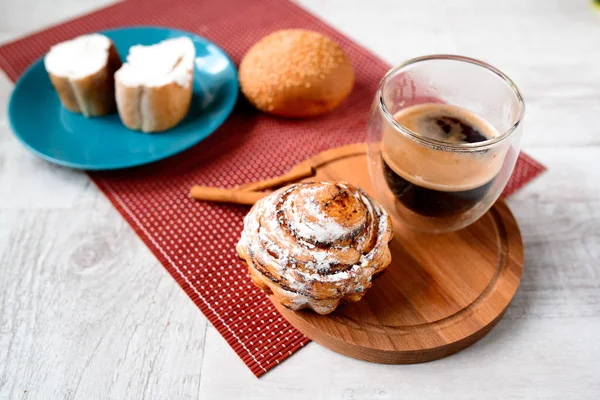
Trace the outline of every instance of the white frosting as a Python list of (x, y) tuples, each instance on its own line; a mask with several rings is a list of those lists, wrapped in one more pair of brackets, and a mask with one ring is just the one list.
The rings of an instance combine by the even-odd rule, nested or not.
[(168, 39), (154, 45), (147, 46), (137, 45), (130, 48), (126, 63), (116, 72), (115, 77), (118, 81), (127, 86), (137, 86), (141, 85), (153, 87), (163, 86), (173, 82), (182, 87), (188, 87), (192, 82), (195, 53), (195, 47), (191, 39), (186, 36), (174, 39)]
[(82, 78), (93, 74), (99, 71), (107, 64), (111, 43), (110, 39), (103, 35), (95, 33), (78, 37), (58, 44), (52, 47), (44, 59), (45, 68), (49, 72), (55, 75), (76, 79)]

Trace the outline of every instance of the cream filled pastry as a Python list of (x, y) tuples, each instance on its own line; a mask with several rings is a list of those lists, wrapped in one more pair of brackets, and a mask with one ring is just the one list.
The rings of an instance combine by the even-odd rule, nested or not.
[(257, 286), (276, 297), (285, 306), (294, 310), (309, 308), (321, 314), (329, 314), (341, 303), (347, 301), (359, 301), (371, 286), (372, 278), (385, 270), (392, 260), (387, 243), (392, 239), (391, 219), (383, 208), (363, 191), (347, 183), (327, 182), (309, 182), (296, 184), (279, 189), (256, 203), (244, 220), (244, 227), (241, 238), (237, 245), (237, 253), (247, 264), (250, 275)]
[(189, 109), (192, 97), (195, 49), (193, 41), (186, 37), (165, 40), (150, 46), (137, 45), (130, 48), (126, 63), (115, 73), (116, 89), (116, 100), (120, 117), (124, 125), (133, 130), (139, 130), (145, 132), (160, 132), (176, 126), (185, 116)]
[(114, 87), (114, 73), (121, 65), (121, 60), (111, 40), (106, 36), (99, 34), (87, 34), (58, 44), (52, 47), (44, 59), (44, 65), (64, 107), (73, 112), (80, 113), (87, 117), (100, 116), (112, 113), (116, 110)]

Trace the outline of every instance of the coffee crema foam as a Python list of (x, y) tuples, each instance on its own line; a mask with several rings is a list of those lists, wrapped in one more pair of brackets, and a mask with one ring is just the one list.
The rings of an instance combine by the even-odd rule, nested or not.
[[(470, 190), (488, 183), (498, 174), (504, 159), (504, 147), (469, 153), (433, 149), (394, 129), (395, 128), (388, 124), (383, 127), (381, 154), (384, 161), (390, 169), (409, 182), (430, 189), (451, 192)], [(394, 115), (394, 119), (400, 124), (425, 139), (433, 139), (451, 144), (474, 143), (492, 139), (500, 134), (489, 122), (473, 113), (460, 107), (446, 104), (428, 103), (409, 107), (400, 111)]]

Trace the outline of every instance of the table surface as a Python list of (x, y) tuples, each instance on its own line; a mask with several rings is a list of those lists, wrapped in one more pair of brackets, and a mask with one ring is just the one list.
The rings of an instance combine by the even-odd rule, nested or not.
[[(457, 53), (485, 60), (505, 71), (519, 84), (528, 101), (523, 148), (548, 166), (550, 170), (508, 201), (520, 224), (526, 251), (526, 265), (520, 288), (504, 318), (490, 334), (475, 345), (449, 358), (426, 364), (403, 366), (378, 365), (347, 358), (312, 343), (260, 379), (254, 377), (85, 174), (49, 164), (26, 151), (13, 136), (7, 121), (6, 106), (13, 84), (0, 72), (0, 399), (138, 399), (287, 398), (291, 399), (508, 398), (600, 399), (600, 108), (600, 20), (587, 1), (552, 0), (454, 1), (415, 0), (345, 1), (303, 0), (299, 3), (393, 64), (426, 53)], [(105, 0), (0, 0), (0, 43), (109, 3)]]

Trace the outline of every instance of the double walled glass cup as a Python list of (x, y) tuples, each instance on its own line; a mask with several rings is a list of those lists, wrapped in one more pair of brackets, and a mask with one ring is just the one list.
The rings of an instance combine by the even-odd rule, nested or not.
[[(434, 55), (412, 59), (390, 70), (381, 81), (372, 107), (368, 126), (369, 172), (379, 198), (388, 211), (410, 228), (433, 233), (454, 231), (466, 227), (482, 216), (500, 196), (510, 177), (519, 153), (525, 105), (519, 89), (505, 74), (486, 63), (466, 57), (447, 55)], [(419, 132), (421, 126), (436, 126), (446, 133), (457, 131), (461, 140), (448, 140)]]

